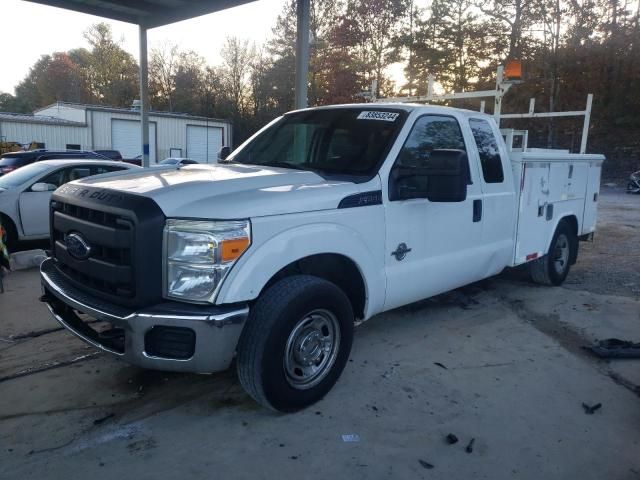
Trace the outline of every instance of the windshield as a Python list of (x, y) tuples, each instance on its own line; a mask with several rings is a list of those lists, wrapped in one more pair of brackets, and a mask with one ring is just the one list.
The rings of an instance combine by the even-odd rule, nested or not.
[(165, 165), (173, 165), (179, 163), (180, 161), (179, 159), (169, 158), (168, 158), (158, 163)]
[(378, 167), (394, 140), (406, 117), (406, 111), (387, 109), (369, 106), (365, 108), (342, 108), (305, 111), (288, 114), (268, 128), (227, 159), (231, 162), (317, 171), (321, 173), (362, 176), (370, 176), (376, 173)]
[(50, 168), (50, 166), (42, 163), (32, 163), (32, 164), (22, 167), (1, 177), (0, 178), (0, 188), (8, 189), (22, 184), (40, 173), (44, 172)]
[(20, 166), (21, 162), (21, 158), (19, 157), (3, 157), (1, 158), (0, 159), (0, 166)]

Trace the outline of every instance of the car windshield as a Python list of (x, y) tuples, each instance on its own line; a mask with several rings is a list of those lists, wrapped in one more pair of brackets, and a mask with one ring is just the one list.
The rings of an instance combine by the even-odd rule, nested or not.
[(21, 162), (20, 163), (21, 159), (20, 157), (4, 157), (0, 158), (0, 166), (5, 166), (9, 167), (14, 166), (19, 166)]
[(178, 159), (172, 158), (168, 158), (160, 162), (159, 163), (159, 164), (166, 165), (173, 165), (178, 163), (181, 161)]
[(366, 108), (343, 108), (312, 110), (291, 113), (284, 116), (255, 137), (228, 158), (230, 162), (316, 171), (320, 173), (354, 176), (370, 176), (375, 174), (386, 153), (392, 144), (406, 117), (405, 111), (370, 106)]
[(32, 164), (22, 167), (1, 177), (0, 178), (0, 188), (7, 189), (15, 187), (20, 185), (37, 175), (44, 172), (50, 168), (50, 166), (42, 163), (32, 163)]

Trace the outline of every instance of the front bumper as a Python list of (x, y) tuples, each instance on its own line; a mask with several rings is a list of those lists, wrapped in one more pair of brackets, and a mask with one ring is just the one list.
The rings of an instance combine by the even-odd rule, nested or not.
[[(44, 294), (42, 298), (56, 320), (81, 339), (95, 347), (113, 354), (132, 364), (150, 369), (202, 373), (209, 373), (226, 369), (232, 360), (243, 326), (249, 311), (246, 305), (225, 307), (184, 304), (177, 302), (167, 302), (139, 310), (130, 310), (87, 295), (68, 281), (56, 268), (54, 260), (50, 258), (43, 262), (40, 268)], [(99, 332), (93, 328), (90, 323), (78, 316), (77, 311), (111, 325), (112, 330)]]

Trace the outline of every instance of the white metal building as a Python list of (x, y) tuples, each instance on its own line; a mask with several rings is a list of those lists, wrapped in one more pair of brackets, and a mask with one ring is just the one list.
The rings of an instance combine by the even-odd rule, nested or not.
[[(140, 111), (136, 108), (128, 109), (59, 102), (35, 111), (33, 115), (5, 114), (0, 112), (0, 140), (5, 141), (13, 141), (24, 144), (34, 142), (43, 143), (45, 148), (51, 149), (118, 150), (124, 158), (133, 158), (141, 154), (140, 127)], [(150, 163), (154, 163), (167, 157), (188, 157), (203, 163), (215, 163), (221, 146), (231, 145), (232, 135), (232, 127), (230, 121), (168, 112), (149, 112), (149, 145)]]

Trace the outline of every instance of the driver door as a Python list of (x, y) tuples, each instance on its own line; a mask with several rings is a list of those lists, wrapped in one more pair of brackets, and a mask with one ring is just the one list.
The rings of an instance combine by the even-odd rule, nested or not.
[[(385, 257), (387, 284), (385, 310), (408, 304), (449, 290), (482, 278), (482, 214), (481, 210), (482, 194), (476, 165), (471, 164), (467, 181), (466, 199), (462, 201), (431, 201), (426, 198), (393, 199), (394, 183), (393, 168), (389, 181), (389, 195), (385, 210), (386, 214), (386, 247)], [(406, 171), (415, 168), (414, 184), (418, 185), (437, 179), (420, 177), (418, 172), (429, 164), (431, 152), (442, 149), (469, 152), (457, 119), (453, 116), (429, 114), (418, 117), (393, 167)]]
[[(19, 197), (19, 209), (22, 226), (25, 236), (45, 236), (49, 235), (49, 204), (53, 191), (63, 184), (71, 180), (81, 178), (90, 174), (89, 167), (77, 166), (58, 169), (35, 182), (22, 192)], [(50, 188), (45, 191), (33, 191), (32, 189), (35, 184), (45, 184)]]

